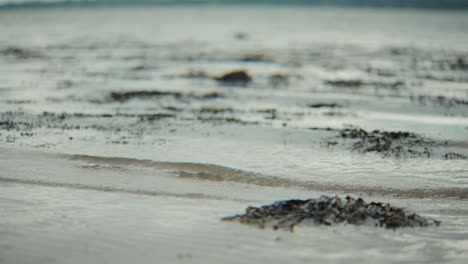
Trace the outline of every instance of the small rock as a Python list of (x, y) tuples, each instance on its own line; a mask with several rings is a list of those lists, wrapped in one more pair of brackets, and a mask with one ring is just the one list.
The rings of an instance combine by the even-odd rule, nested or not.
[(216, 77), (214, 77), (215, 80), (223, 83), (232, 84), (240, 84), (245, 85), (252, 81), (252, 77), (244, 70), (237, 70), (229, 72), (223, 74), (223, 75)]

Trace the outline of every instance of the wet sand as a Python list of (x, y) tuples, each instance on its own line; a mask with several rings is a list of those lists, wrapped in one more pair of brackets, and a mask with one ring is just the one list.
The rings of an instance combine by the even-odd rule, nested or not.
[[(76, 263), (91, 262), (286, 263), (316, 262), (325, 263), (465, 263), (467, 259), (468, 193), (468, 81), (467, 12), (371, 10), (328, 8), (116, 8), (96, 8), (72, 8), (0, 10), (0, 189), (0, 263)], [(443, 221), (439, 227), (405, 228), (393, 231), (369, 226), (340, 225), (329, 227), (310, 225), (298, 226), (293, 233), (260, 229), (220, 220), (225, 217), (243, 213), (248, 206), (260, 206), (280, 200), (317, 198), (322, 195), (350, 195), (409, 209), (421, 215)]]
[[(67, 158), (42, 152), (6, 149), (2, 148), (1, 161), (2, 174), (9, 177), (0, 177), (1, 195), (0, 200), (4, 213), (0, 224), (2, 256), (2, 263), (32, 263), (43, 262), (78, 263), (100, 261), (123, 263), (130, 261), (145, 262), (155, 260), (169, 262), (213, 263), (219, 261), (228, 263), (268, 261), (273, 263), (315, 261), (335, 262), (344, 261), (354, 263), (380, 261), (384, 262), (407, 261), (426, 262), (430, 261), (462, 263), (466, 257), (466, 226), (468, 222), (465, 199), (451, 199), (427, 196), (423, 199), (374, 194), (370, 196), (364, 195), (367, 199), (382, 200), (418, 211), (425, 216), (443, 219), (441, 227), (415, 228), (405, 228), (398, 230), (384, 230), (370, 226), (353, 227), (349, 226), (321, 227), (307, 226), (297, 227), (294, 233), (283, 231), (263, 230), (234, 223), (219, 221), (223, 217), (241, 212), (248, 206), (259, 205), (281, 199), (316, 197), (327, 192), (306, 190), (293, 187), (253, 186), (247, 183), (217, 182), (179, 178), (166, 168), (134, 166), (130, 163), (120, 163), (119, 167), (91, 165), (88, 161)], [(182, 165), (187, 173), (193, 173), (192, 169)]]

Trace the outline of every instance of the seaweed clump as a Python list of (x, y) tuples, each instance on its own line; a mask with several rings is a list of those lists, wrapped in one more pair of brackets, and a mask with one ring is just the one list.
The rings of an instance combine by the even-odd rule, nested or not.
[(468, 160), (468, 157), (464, 155), (457, 153), (448, 153), (444, 155), (445, 159), (450, 160)]
[(349, 196), (343, 199), (338, 196), (332, 197), (326, 196), (322, 196), (316, 199), (279, 201), (272, 204), (259, 207), (248, 207), (245, 214), (228, 217), (221, 219), (224, 221), (232, 221), (254, 226), (261, 228), (272, 228), (275, 230), (281, 229), (294, 231), (294, 227), (300, 224), (312, 224), (330, 226), (336, 224), (369, 225), (391, 229), (411, 227), (416, 227), (439, 226), (441, 222), (433, 219), (423, 217), (403, 208), (394, 207), (389, 204), (377, 203), (375, 202), (367, 203), (361, 198), (356, 199)]
[(378, 153), (386, 157), (392, 156), (399, 157), (411, 156), (422, 157), (431, 157), (431, 152), (430, 147), (436, 143), (430, 140), (425, 139), (418, 135), (410, 132), (399, 131), (395, 132), (390, 132), (375, 130), (371, 132), (368, 132), (362, 129), (345, 129), (340, 131), (340, 136), (341, 138), (354, 140), (350, 150), (362, 152), (363, 153), (373, 152)]

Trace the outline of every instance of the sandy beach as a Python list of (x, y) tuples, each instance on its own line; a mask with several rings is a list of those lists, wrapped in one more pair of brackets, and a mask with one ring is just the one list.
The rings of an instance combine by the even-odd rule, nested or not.
[[(2, 263), (54, 263), (113, 262), (117, 263), (159, 261), (165, 262), (216, 263), (262, 262), (281, 263), (288, 261), (295, 263), (322, 261), (327, 262), (422, 262), (434, 261), (441, 262), (462, 263), (466, 257), (466, 226), (468, 222), (466, 211), (467, 201), (454, 198), (416, 197), (418, 198), (359, 194), (367, 199), (380, 200), (415, 210), (424, 215), (444, 220), (440, 227), (402, 229), (397, 231), (368, 227), (339, 226), (333, 227), (321, 227), (307, 226), (296, 228), (295, 232), (264, 230), (221, 221), (220, 218), (242, 212), (246, 206), (260, 205), (282, 199), (317, 197), (328, 192), (286, 187), (265, 187), (243, 183), (202, 180), (189, 180), (175, 176), (169, 170), (125, 164), (117, 166), (102, 162), (90, 162), (41, 152), (6, 149), (2, 149), (2, 175), (9, 175), (0, 179), (2, 191), (0, 199), (4, 214), (1, 221)], [(351, 192), (333, 192), (333, 194), (348, 194)], [(186, 168), (186, 173), (194, 173)]]
[[(363, 263), (465, 263), (468, 258), (468, 46), (468, 17), (466, 11), (281, 7), (96, 7), (0, 9), (0, 263)], [(243, 213), (250, 206), (261, 206), (281, 200), (317, 198), (322, 195), (352, 196), (409, 209), (424, 217), (441, 221), (440, 226), (388, 229), (365, 225), (340, 224), (328, 226), (312, 224), (298, 225), (293, 232), (258, 228), (220, 219)]]

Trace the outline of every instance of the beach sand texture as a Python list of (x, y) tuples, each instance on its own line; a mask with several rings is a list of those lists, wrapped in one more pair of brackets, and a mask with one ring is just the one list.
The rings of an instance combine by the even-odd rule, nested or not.
[[(86, 7), (0, 10), (0, 263), (308, 263), (466, 263), (468, 255), (468, 18), (466, 11), (276, 7), (103, 7)], [(293, 232), (262, 229), (220, 219), (243, 213), (248, 206), (257, 207), (280, 200), (317, 198), (322, 195), (350, 195), (410, 209), (422, 216), (442, 221), (441, 225), (390, 230), (369, 225), (298, 225)]]

